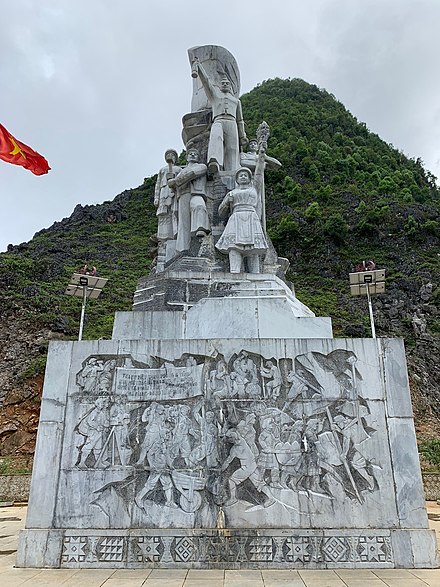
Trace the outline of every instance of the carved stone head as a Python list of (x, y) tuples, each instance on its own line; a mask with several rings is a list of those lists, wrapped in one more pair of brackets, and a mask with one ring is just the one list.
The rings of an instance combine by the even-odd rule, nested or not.
[(251, 183), (252, 179), (252, 174), (250, 170), (248, 168), (243, 167), (239, 169), (238, 169), (235, 175), (235, 179), (237, 184), (240, 185), (248, 185)]
[(178, 159), (178, 155), (176, 151), (173, 149), (168, 149), (165, 153), (165, 160), (167, 163), (172, 162), (170, 163), (174, 164), (176, 163)]
[(198, 150), (192, 147), (188, 150), (187, 155), (187, 162), (190, 163), (197, 163), (199, 160), (199, 154)]
[(231, 83), (229, 79), (225, 74), (221, 79), (220, 86), (222, 92), (227, 93), (232, 91)]
[(256, 153), (258, 149), (258, 143), (256, 139), (250, 139), (248, 146), (248, 148), (249, 152)]

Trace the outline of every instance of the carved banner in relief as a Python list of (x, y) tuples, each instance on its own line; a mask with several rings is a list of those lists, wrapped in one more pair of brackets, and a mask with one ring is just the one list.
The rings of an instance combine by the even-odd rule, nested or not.
[(136, 369), (116, 368), (114, 393), (119, 394), (126, 394), (129, 400), (182, 400), (191, 398), (202, 394), (202, 379), (203, 365), (192, 365), (179, 367), (175, 367), (172, 363), (165, 363), (163, 367), (156, 369)]

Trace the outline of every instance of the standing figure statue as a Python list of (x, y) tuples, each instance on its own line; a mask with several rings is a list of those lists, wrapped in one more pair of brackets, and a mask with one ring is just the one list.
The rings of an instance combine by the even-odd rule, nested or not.
[[(242, 167), (247, 167), (253, 171), (255, 170), (257, 162), (258, 146), (258, 140), (254, 138), (250, 139), (247, 147), (247, 151), (240, 153), (240, 163)], [(268, 168), (274, 169), (282, 166), (281, 162), (275, 158), (271, 157), (266, 154), (265, 159)]]
[(158, 222), (157, 237), (159, 241), (164, 241), (173, 239), (177, 231), (177, 225), (175, 215), (175, 195), (168, 185), (168, 181), (173, 178), (181, 171), (181, 167), (176, 165), (178, 155), (176, 151), (172, 149), (168, 149), (165, 153), (166, 166), (159, 170), (157, 180), (155, 185), (154, 200), (154, 204), (157, 208), (156, 214), (158, 218)]
[(240, 166), (240, 147), (247, 143), (241, 104), (239, 99), (233, 94), (231, 83), (226, 74), (222, 77), (220, 87), (216, 86), (208, 76), (205, 70), (199, 61), (195, 60), (192, 65), (192, 76), (199, 76), (212, 109), (213, 122), (211, 127), (208, 148), (208, 170), (212, 174), (221, 170), (234, 171)]
[(225, 230), (216, 244), (217, 249), (229, 255), (230, 273), (238, 273), (242, 271), (243, 260), (247, 259), (247, 269), (249, 273), (260, 273), (260, 256), (266, 253), (268, 245), (260, 219), (262, 215), (262, 188), (264, 180), (265, 152), (264, 146), (260, 145), (253, 182), (251, 171), (247, 168), (239, 168), (235, 175), (236, 182), (238, 186), (227, 194), (219, 206), (219, 214), (225, 213), (228, 209), (232, 209), (232, 213), (228, 220)]
[(175, 178), (170, 179), (168, 182), (169, 187), (176, 190), (177, 194), (178, 218), (176, 251), (181, 252), (189, 249), (192, 235), (202, 238), (210, 233), (210, 224), (206, 204), (207, 165), (199, 162), (199, 153), (197, 149), (189, 148), (187, 155), (187, 166), (180, 171)]

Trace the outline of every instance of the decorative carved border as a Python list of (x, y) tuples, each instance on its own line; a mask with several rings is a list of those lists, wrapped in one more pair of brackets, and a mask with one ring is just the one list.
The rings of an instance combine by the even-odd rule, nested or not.
[(118, 566), (167, 566), (180, 567), (246, 566), (272, 567), (283, 566), (314, 567), (345, 564), (352, 566), (392, 566), (394, 560), (389, 532), (377, 533), (326, 535), (321, 532), (266, 534), (261, 536), (243, 531), (235, 533), (225, 530), (223, 534), (219, 532), (181, 535), (152, 534), (122, 535), (109, 535), (65, 536), (63, 542), (61, 566), (98, 566), (119, 563)]

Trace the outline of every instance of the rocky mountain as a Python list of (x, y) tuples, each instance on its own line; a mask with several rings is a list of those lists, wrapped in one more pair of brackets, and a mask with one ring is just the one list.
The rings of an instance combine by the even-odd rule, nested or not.
[[(373, 298), (378, 336), (404, 336), (418, 431), (420, 435), (436, 436), (440, 417), (440, 370), (440, 190), (420, 159), (412, 160), (371, 132), (326, 91), (298, 79), (266, 81), (242, 98), (249, 138), (264, 118), (271, 127), (268, 153), (283, 162), (283, 168), (267, 172), (266, 187), (268, 230), (279, 254), (290, 259), (288, 278), (294, 283), (296, 295), (318, 315), (332, 316), (335, 336), (361, 337), (370, 335), (366, 299), (349, 297), (348, 274), (359, 261), (372, 259), (387, 272), (387, 292)], [(30, 242), (8, 247), (8, 251), (0, 255), (0, 395), (3, 406), (0, 416), (0, 455), (33, 453), (48, 340), (76, 338), (81, 300), (63, 295), (71, 273), (85, 263), (96, 265), (100, 274), (110, 280), (99, 301), (89, 303), (84, 338), (110, 337), (114, 311), (130, 309), (137, 278), (149, 273), (157, 223), (153, 203), (154, 176), (135, 189), (127, 190), (112, 200), (96, 206), (77, 206), (71, 216), (36, 234)]]

